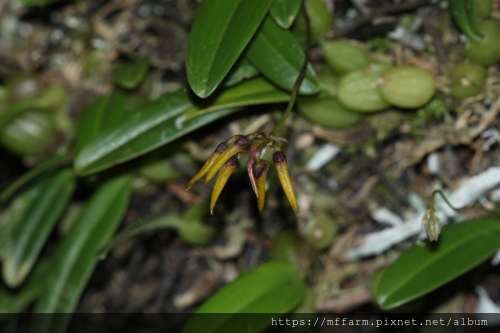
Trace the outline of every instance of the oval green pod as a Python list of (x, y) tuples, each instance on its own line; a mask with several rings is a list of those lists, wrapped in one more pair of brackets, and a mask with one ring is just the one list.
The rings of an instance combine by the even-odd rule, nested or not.
[(21, 113), (4, 125), (0, 134), (0, 141), (5, 147), (14, 152), (21, 155), (38, 155), (44, 153), (47, 147), (55, 137), (56, 131), (51, 119), (47, 114), (40, 110), (30, 110)]
[(388, 70), (384, 74), (380, 86), (380, 91), (384, 99), (395, 106), (403, 108), (417, 108), (427, 103), (432, 97), (435, 91), (435, 81), (433, 76), (428, 72), (420, 68), (407, 66), (402, 66)]
[(343, 74), (357, 70), (366, 68), (370, 63), (370, 58), (368, 54), (359, 47), (346, 41), (326, 41), (321, 43), (321, 49), (326, 60), (335, 72), (339, 74)]
[(492, 13), (493, 7), (493, 0), (483, 0), (479, 1), (475, 1), (476, 11), (477, 15), (479, 18), (483, 18), (488, 16)]
[(334, 240), (337, 234), (337, 226), (334, 222), (332, 218), (328, 215), (324, 213), (319, 213), (307, 221), (301, 229), (300, 231), (304, 236), (309, 243), (315, 248), (321, 250), (328, 248)]
[(479, 94), (483, 89), (487, 76), (487, 72), (485, 68), (480, 65), (472, 63), (459, 63), (450, 71), (450, 78), (452, 82), (452, 95), (459, 100)]
[(492, 65), (497, 62), (500, 58), (500, 22), (492, 20), (486, 20), (479, 22), (479, 32), (483, 37), (477, 41), (470, 39), (467, 40), (463, 54), (473, 62), (487, 66)]
[(358, 124), (362, 118), (362, 114), (346, 109), (337, 99), (327, 96), (322, 96), (320, 97), (304, 98), (300, 100), (298, 105), (300, 113), (314, 122), (326, 126), (336, 128), (343, 128), (352, 126)]
[(352, 110), (362, 112), (374, 112), (381, 111), (389, 107), (390, 105), (381, 95), (378, 87), (381, 75), (382, 72), (369, 70), (356, 70), (344, 76), (339, 83), (338, 94), (338, 101), (345, 107)]

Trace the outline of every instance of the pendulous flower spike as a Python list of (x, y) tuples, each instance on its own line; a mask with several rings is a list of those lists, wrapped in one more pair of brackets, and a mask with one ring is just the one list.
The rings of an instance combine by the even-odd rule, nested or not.
[(228, 148), (228, 146), (225, 142), (221, 142), (216, 148), (210, 157), (203, 166), (201, 170), (190, 180), (186, 189), (187, 190), (189, 190), (194, 184), (195, 183), (202, 178), (203, 178), (223, 152), (224, 151)]
[(252, 174), (255, 180), (256, 188), (256, 193), (258, 205), (259, 212), (262, 213), (264, 207), (265, 201), (265, 188), (267, 175), (270, 165), (268, 161), (262, 160), (252, 166)]
[(238, 170), (239, 166), (239, 161), (237, 157), (233, 156), (223, 165), (221, 169), (218, 177), (215, 183), (211, 196), (210, 207), (210, 211), (213, 216), (213, 211), (218, 198), (222, 190), (230, 176)]
[(250, 143), (246, 137), (242, 136), (242, 137), (238, 139), (219, 155), (218, 158), (212, 165), (206, 173), (205, 180), (205, 185), (209, 182), (214, 178), (217, 173), (228, 160), (240, 153), (245, 153), (249, 151), (250, 147)]
[(298, 206), (295, 194), (291, 180), (288, 172), (287, 165), (287, 161), (286, 157), (284, 153), (280, 151), (276, 151), (273, 155), (273, 161), (275, 165), (278, 175), (279, 179), (284, 191), (294, 213), (298, 213)]

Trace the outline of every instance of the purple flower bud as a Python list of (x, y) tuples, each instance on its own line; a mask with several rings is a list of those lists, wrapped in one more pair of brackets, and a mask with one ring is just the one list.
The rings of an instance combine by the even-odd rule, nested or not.
[(279, 151), (278, 151), (273, 154), (273, 160), (275, 164), (282, 164), (287, 162), (287, 160), (286, 156), (283, 152)]
[(236, 155), (232, 157), (225, 163), (227, 165), (225, 166), (239, 168), (239, 160), (237, 156)]
[(214, 151), (215, 154), (219, 154), (221, 153), (228, 148), (228, 145), (224, 142), (223, 142), (219, 144)]
[(254, 164), (252, 167), (252, 172), (253, 176), (257, 179), (261, 178), (262, 176), (266, 174), (269, 168), (269, 162), (263, 160), (258, 164)]
[(250, 148), (250, 142), (247, 137), (243, 136), (242, 137), (236, 140), (234, 144), (240, 148), (245, 150), (249, 150)]

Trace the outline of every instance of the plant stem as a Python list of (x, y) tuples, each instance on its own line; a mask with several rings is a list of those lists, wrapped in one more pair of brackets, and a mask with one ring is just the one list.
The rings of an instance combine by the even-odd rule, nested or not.
[(429, 210), (433, 211), (435, 210), (434, 205), (435, 198), (438, 194), (443, 198), (447, 205), (455, 211), (455, 212), (460, 213), (471, 211), (477, 211), (477, 208), (478, 209), (489, 215), (494, 215), (492, 216), (500, 217), (500, 214), (496, 213), (495, 211), (491, 211), (482, 206), (477, 204), (472, 206), (467, 206), (459, 208), (453, 206), (448, 200), (444, 194), (441, 190), (434, 190), (431, 195), (431, 198), (429, 204)]
[(469, 207), (458, 208), (454, 207), (448, 200), (444, 194), (441, 190), (434, 190), (431, 195), (430, 204), (430, 209), (434, 210), (434, 206), (435, 196), (439, 194), (444, 200), (448, 206), (454, 210), (456, 212), (462, 212), (468, 208)]
[(309, 62), (308, 51), (310, 47), (311, 37), (310, 20), (306, 10), (305, 1), (302, 1), (302, 9), (306, 24), (306, 48), (305, 53), (304, 62), (297, 78), (293, 87), (291, 95), (290, 100), (285, 111), (280, 120), (275, 126), (270, 135), (275, 135), (279, 132), (290, 115), (296, 100), (300, 86), (306, 74), (308, 62)]

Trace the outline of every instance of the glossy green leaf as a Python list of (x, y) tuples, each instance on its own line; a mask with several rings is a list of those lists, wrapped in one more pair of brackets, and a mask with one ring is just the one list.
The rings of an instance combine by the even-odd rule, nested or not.
[(290, 94), (278, 88), (263, 78), (259, 77), (245, 82), (230, 89), (226, 90), (217, 96), (211, 99), (209, 103), (201, 103), (200, 106), (194, 106), (187, 110), (185, 114), (188, 119), (190, 119), (195, 116), (198, 117), (202, 114), (210, 113), (217, 110), (242, 107), (246, 106), (271, 103), (278, 103), (287, 102), (290, 98)]
[[(78, 301), (89, 279), (99, 260), (99, 252), (107, 244), (119, 225), (125, 213), (130, 197), (130, 178), (126, 176), (120, 176), (109, 180), (101, 186), (91, 198), (70, 231), (62, 241), (55, 255), (53, 264), (47, 278), (45, 291), (36, 304), (34, 312), (43, 313), (70, 313), (74, 311)], [(39, 316), (40, 321), (35, 328), (35, 332), (64, 332), (70, 317), (50, 316)]]
[(27, 211), (23, 214), (23, 218), (16, 226), (9, 240), (4, 253), (4, 258), (2, 274), (7, 285), (11, 287), (17, 287), (23, 282), (35, 263), (50, 233), (69, 201), (75, 187), (75, 182), (73, 174), (71, 170), (64, 170), (49, 177), (41, 179), (38, 183), (34, 185), (38, 190), (38, 194), (27, 207)]
[(75, 150), (78, 153), (90, 142), (96, 138), (99, 134), (108, 129), (113, 127), (123, 118), (126, 113), (126, 107), (127, 99), (124, 93), (115, 90), (111, 95), (98, 97), (86, 108), (80, 120), (76, 138)]
[(259, 73), (245, 58), (241, 58), (231, 70), (226, 79), (225, 84), (226, 87), (229, 87), (241, 82), (241, 81), (252, 78), (258, 75)]
[(160, 229), (171, 228), (179, 228), (183, 220), (178, 214), (170, 212), (165, 213), (143, 221), (137, 221), (131, 224), (122, 230), (114, 236), (112, 240), (108, 243), (104, 249), (104, 253), (115, 246), (126, 240), (136, 236), (156, 230)]
[(117, 84), (124, 88), (128, 89), (132, 89), (136, 87), (144, 78), (147, 72), (149, 65), (149, 59), (144, 58), (132, 62), (128, 62), (120, 64), (117, 67), (113, 72), (113, 76)]
[(14, 291), (0, 287), (0, 314), (5, 313), (9, 314), (12, 313), (18, 313), (22, 311), (31, 304), (43, 293), (45, 286), (45, 279), (50, 267), (50, 260), (39, 260), (31, 273), (21, 287)]
[[(281, 28), (268, 16), (259, 30), (259, 31), (245, 53), (246, 57), (250, 62), (256, 68), (271, 81), (280, 87), (291, 92), (304, 63), (305, 57), (304, 51), (291, 32)], [(300, 87), (299, 93), (304, 94), (313, 94), (319, 92), (319, 86), (318, 79), (309, 63), (307, 71)]]
[(36, 200), (39, 196), (41, 190), (39, 186), (31, 186), (18, 194), (10, 203), (10, 205), (0, 211), (0, 259), (3, 259), (5, 253), (9, 245), (9, 240), (12, 234), (15, 229), (23, 219), (30, 206), (33, 205)]
[(193, 107), (192, 98), (185, 89), (165, 96), (142, 107), (122, 122), (116, 124), (114, 128), (101, 135), (87, 146), (77, 157), (75, 163), (75, 171), (80, 174), (90, 174), (102, 170), (144, 154), (216, 120), (235, 112), (237, 107), (259, 104), (284, 102), (289, 99), (289, 95), (260, 77), (243, 83), (225, 91), (212, 100), (203, 100), (205, 106)]
[(270, 13), (273, 18), (276, 22), (279, 25), (283, 28), (287, 29), (291, 26), (295, 19), (300, 9), (301, 4), (302, 0), (274, 0), (273, 4), (270, 9)]
[(193, 25), (188, 45), (187, 58), (186, 63), (188, 80), (191, 87), (198, 96), (204, 98), (210, 95), (222, 81), (254, 35), (269, 9), (273, 0), (241, 0), (237, 1), (217, 0), (204, 0), (199, 7)]
[(438, 243), (432, 243), (426, 242), (422, 245), (417, 244), (401, 255), (382, 275), (378, 277), (373, 287), (374, 298), (382, 309), (387, 310), (397, 307), (432, 291), (471, 269), (487, 259), (500, 249), (500, 220), (492, 218), (481, 218), (449, 226), (443, 229)]
[(184, 232), (192, 223), (194, 221), (199, 225), (203, 225), (202, 218), (208, 214), (209, 205), (208, 200), (203, 200), (187, 208), (182, 215), (172, 212), (168, 212), (149, 218), (150, 219), (136, 221), (131, 224), (116, 234), (103, 250), (105, 252), (122, 242), (133, 237), (156, 230), (168, 228), (176, 229), (182, 238), (184, 229)]
[[(240, 314), (251, 313), (262, 313), (284, 314), (292, 310), (304, 297), (306, 289), (294, 266), (285, 262), (271, 261), (262, 264), (250, 271), (240, 276), (235, 280), (222, 288), (202, 305), (188, 322), (183, 332), (188, 333), (206, 332), (204, 333), (221, 332), (260, 332), (272, 323), (267, 316), (244, 316)], [(210, 316), (210, 321), (205, 317), (206, 313), (220, 313), (216, 316)]]
[(32, 169), (25, 173), (6, 188), (2, 191), (0, 195), (0, 202), (4, 202), (8, 200), (19, 190), (30, 182), (46, 173), (51, 172), (55, 169), (57, 169), (71, 164), (73, 157), (72, 155), (62, 155), (60, 156), (56, 156), (52, 158), (44, 163)]
[(476, 41), (481, 39), (481, 36), (478, 31), (478, 22), (477, 17), (476, 8), (473, 2), (477, 0), (451, 0), (450, 3), (451, 8), (451, 12), (455, 21), (458, 26), (466, 36)]

